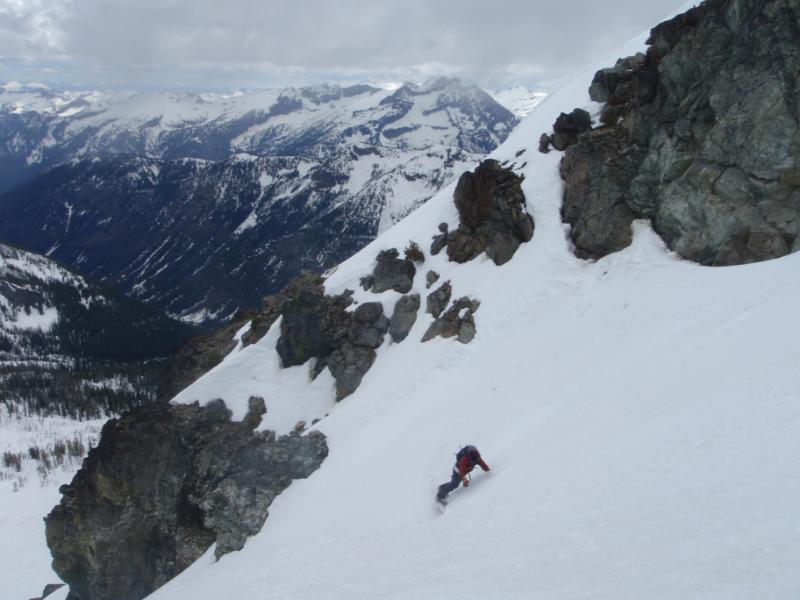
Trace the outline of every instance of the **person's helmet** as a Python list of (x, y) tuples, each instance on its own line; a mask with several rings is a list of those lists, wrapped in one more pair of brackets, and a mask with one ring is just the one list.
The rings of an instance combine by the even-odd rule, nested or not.
[(476, 462), (481, 459), (480, 458), (480, 454), (478, 450), (473, 446), (469, 449), (468, 453), (469, 459), (475, 462)]

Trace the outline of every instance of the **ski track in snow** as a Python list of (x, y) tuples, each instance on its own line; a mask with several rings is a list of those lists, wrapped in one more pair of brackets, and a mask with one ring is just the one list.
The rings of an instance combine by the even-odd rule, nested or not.
[[(596, 69), (643, 48), (644, 35), (584, 71), (544, 100), (492, 156), (526, 168), (523, 187), (536, 223), (535, 237), (501, 268), (484, 256), (464, 265), (448, 264), (445, 255), (427, 257), (413, 288), (425, 297), (424, 274), (431, 268), (453, 284), (453, 295), (480, 298), (475, 341), (467, 345), (440, 339), (418, 343), (432, 318), (421, 313), (406, 342), (393, 345), (388, 338), (356, 393), (335, 405), (332, 379), (327, 372), (310, 384), (309, 365), (280, 370), (275, 350), (279, 321), (257, 345), (238, 347), (220, 365), (182, 393), (174, 401), (225, 399), (237, 418), (243, 418), (250, 394), (263, 395), (269, 408), (261, 427), (287, 431), (297, 420), (324, 417), (316, 427), (327, 435), (331, 454), (309, 479), (295, 482), (274, 501), (262, 532), (250, 539), (244, 549), (213, 562), (213, 547), (195, 564), (149, 597), (155, 600), (240, 598), (331, 599), (556, 599), (791, 598), (800, 596), (800, 484), (795, 463), (800, 450), (800, 324), (795, 313), (800, 287), (800, 254), (757, 264), (724, 268), (701, 267), (673, 256), (645, 222), (636, 223), (632, 246), (594, 263), (574, 258), (558, 213), (563, 189), (557, 172), (561, 153), (538, 154), (538, 134), (549, 130), (559, 112), (579, 105), (593, 110), (586, 91)], [(377, 251), (417, 240), (426, 252), (439, 222), (458, 223), (450, 186), (331, 273), (325, 285), (330, 294), (354, 288), (356, 301), (381, 300), (388, 315), (400, 295), (391, 291), (376, 296), (362, 291), (357, 279), (371, 271)], [(449, 477), (455, 451), (466, 442), (478, 445), (493, 470), (491, 478), (477, 472), (472, 487), (456, 491), (444, 515), (432, 512), (434, 487)]]

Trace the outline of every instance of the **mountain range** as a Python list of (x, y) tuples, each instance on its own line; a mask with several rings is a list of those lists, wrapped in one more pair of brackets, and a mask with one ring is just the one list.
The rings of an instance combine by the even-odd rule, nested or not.
[(324, 269), (344, 259), (408, 213), (504, 139), (517, 123), (517, 118), (481, 90), (444, 77), (421, 86), (408, 84), (391, 91), (364, 85), (344, 88), (328, 85), (225, 96), (160, 93), (64, 93), (13, 88), (0, 94), (0, 212), (0, 239), (43, 253), (183, 320), (196, 323), (224, 322), (241, 309), (255, 306), (263, 295), (277, 290), (303, 268)]

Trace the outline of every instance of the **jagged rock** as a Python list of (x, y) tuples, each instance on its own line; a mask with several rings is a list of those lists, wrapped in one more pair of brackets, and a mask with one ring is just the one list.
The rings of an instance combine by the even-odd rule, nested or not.
[(495, 160), (489, 159), (484, 161), (472, 172), (465, 172), (459, 179), (454, 194), (454, 201), (459, 213), (460, 224), (456, 231), (447, 234), (447, 252), (450, 260), (461, 263), (471, 260), (484, 251), (499, 266), (510, 260), (521, 243), (529, 241), (533, 237), (534, 223), (532, 217), (525, 211), (525, 197), (521, 187), (522, 178), (510, 169), (504, 168)]
[(260, 531), (272, 500), (296, 478), (305, 478), (317, 469), (327, 454), (326, 437), (317, 431), (305, 436), (291, 435), (276, 439), (271, 432), (255, 433), (251, 427), (257, 418), (250, 416), (242, 422), (234, 422), (221, 399), (206, 406), (157, 404), (138, 408), (105, 424), (98, 446), (91, 451), (71, 483), (61, 487), (62, 499), (46, 518), (46, 535), (56, 573), (70, 586), (71, 594), (83, 600), (139, 600), (185, 569), (216, 541), (216, 556), (242, 548), (248, 536)]
[(416, 268), (412, 260), (398, 258), (399, 254), (397, 250), (393, 248), (379, 253), (376, 259), (377, 263), (373, 272), (371, 284), (366, 290), (370, 289), (375, 293), (381, 293), (387, 290), (392, 289), (403, 294), (409, 292), (413, 284), (413, 280), (416, 273)]
[(572, 144), (576, 143), (580, 134), (590, 131), (592, 127), (591, 117), (587, 111), (577, 108), (568, 114), (561, 112), (554, 125), (553, 130), (554, 132), (550, 140), (552, 145), (556, 150), (563, 151)]
[(432, 255), (437, 255), (446, 247), (448, 240), (448, 227), (447, 223), (440, 223), (439, 228), (440, 234), (434, 236), (431, 246), (430, 251)]
[(589, 90), (590, 98), (596, 102), (606, 103), (611, 106), (623, 106), (633, 102), (640, 104), (645, 104), (651, 101), (655, 97), (657, 82), (657, 73), (644, 54), (639, 53), (633, 56), (618, 60), (614, 67), (600, 70), (595, 75)]
[(594, 100), (607, 102), (601, 120), (606, 126), (567, 149), (562, 166), (565, 189), (564, 218), (573, 225), (572, 236), (578, 255), (601, 256), (624, 246), (630, 238), (629, 225), (632, 218), (648, 218), (670, 247), (683, 257), (708, 265), (738, 264), (778, 257), (791, 251), (800, 229), (800, 190), (793, 175), (800, 165), (800, 129), (797, 109), (800, 99), (795, 73), (800, 72), (800, 51), (796, 40), (800, 8), (792, 0), (711, 0), (652, 29), (647, 53), (620, 60), (615, 67), (597, 72), (589, 92)]
[(412, 294), (401, 297), (396, 304), (389, 326), (389, 333), (393, 341), (397, 343), (402, 342), (407, 336), (414, 324), (417, 318), (417, 314), (420, 307), (420, 298), (419, 294)]
[(426, 275), (426, 289), (429, 289), (432, 285), (438, 281), (440, 277), (439, 274), (431, 270), (429, 270)]
[(385, 334), (389, 328), (389, 319), (383, 314), (383, 305), (379, 302), (372, 302), (362, 304), (353, 311), (353, 317), (348, 332), (348, 338), (351, 343), (358, 346), (362, 346), (375, 349), (383, 343)]
[(251, 396), (248, 400), (248, 411), (243, 422), (252, 429), (256, 429), (261, 423), (263, 415), (267, 413), (265, 402), (263, 398), (258, 396)]
[(592, 133), (591, 143), (580, 143), (566, 153), (561, 165), (562, 176), (569, 180), (561, 210), (563, 221), (571, 225), (571, 236), (576, 248), (576, 254), (583, 258), (601, 256), (628, 246), (632, 240), (631, 223), (637, 217), (629, 206), (628, 200), (630, 181), (645, 151), (630, 143), (620, 131), (615, 129), (603, 129)]
[(480, 302), (466, 297), (462, 297), (456, 300), (447, 311), (434, 321), (424, 335), (421, 341), (426, 342), (437, 336), (445, 338), (456, 337), (460, 343), (468, 343), (474, 339), (476, 332), (474, 314), (480, 306)]
[(262, 338), (280, 315), (284, 304), (304, 291), (320, 294), (324, 292), (322, 276), (305, 269), (289, 282), (284, 289), (263, 299), (261, 309), (257, 311), (248, 311), (238, 316), (228, 325), (208, 335), (195, 337), (179, 350), (171, 360), (163, 386), (158, 395), (163, 400), (169, 400), (219, 363), (237, 345), (233, 337), (247, 322), (251, 321), (251, 327), (242, 337), (242, 343), (246, 346), (256, 342)]
[(333, 297), (309, 292), (304, 292), (284, 305), (281, 335), (276, 346), (284, 367), (301, 364), (312, 358), (316, 359), (311, 371), (312, 380), (327, 367), (336, 381), (336, 398), (340, 400), (354, 391), (375, 359), (375, 350), (383, 343), (390, 324), (389, 319), (385, 316), (381, 302), (363, 303), (350, 313), (345, 310), (352, 301), (352, 292)]
[(359, 282), (361, 286), (364, 291), (368, 291), (374, 286), (375, 279), (373, 275), (367, 275), (360, 278)]
[(426, 312), (434, 316), (434, 318), (438, 318), (447, 306), (451, 298), (452, 288), (450, 282), (447, 281), (434, 291), (429, 294), (426, 300)]
[(294, 298), (285, 304), (282, 311), (281, 332), (276, 348), (284, 367), (299, 365), (303, 364), (312, 357), (324, 357), (329, 355), (347, 335), (351, 320), (351, 316), (337, 300), (318, 292), (303, 290)]
[(539, 140), (539, 145), (538, 150), (542, 153), (549, 153), (550, 151), (551, 137), (546, 133), (542, 133)]
[(336, 381), (336, 400), (339, 401), (351, 394), (357, 389), (361, 382), (363, 377), (375, 361), (376, 353), (372, 347), (359, 346), (346, 342), (328, 357), (327, 365)]

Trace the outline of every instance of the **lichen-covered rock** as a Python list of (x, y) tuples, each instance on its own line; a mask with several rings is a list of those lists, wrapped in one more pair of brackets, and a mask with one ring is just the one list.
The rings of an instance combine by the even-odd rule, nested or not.
[(416, 320), (421, 301), (419, 294), (410, 294), (400, 298), (396, 304), (390, 322), (389, 329), (389, 333), (393, 341), (397, 343), (402, 342), (408, 335)]
[(461, 297), (453, 302), (452, 306), (438, 318), (434, 321), (423, 336), (422, 341), (426, 342), (438, 336), (445, 338), (456, 337), (460, 343), (468, 343), (474, 339), (476, 332), (474, 314), (480, 306), (480, 302), (466, 297)]
[(393, 248), (388, 250), (381, 251), (376, 258), (376, 265), (371, 276), (362, 278), (362, 285), (365, 290), (370, 290), (377, 294), (391, 289), (403, 294), (408, 293), (413, 285), (413, 280), (416, 273), (416, 267), (410, 258), (400, 259), (398, 251)]
[(454, 201), (459, 213), (459, 228), (447, 234), (447, 253), (450, 260), (461, 263), (472, 260), (484, 251), (496, 264), (501, 265), (511, 259), (521, 243), (529, 241), (533, 237), (534, 221), (525, 209), (525, 197), (521, 187), (522, 178), (510, 169), (502, 167), (496, 160), (489, 159), (484, 161), (472, 172), (465, 172), (459, 179), (454, 194)]
[(800, 229), (800, 143), (800, 86), (796, 85), (800, 67), (800, 45), (798, 41), (800, 7), (796, 0), (711, 0), (652, 29), (647, 53), (624, 59), (596, 74), (589, 93), (595, 101), (607, 102), (600, 120), (605, 124), (602, 135), (580, 135), (578, 142), (567, 149), (562, 166), (565, 189), (564, 217), (572, 226), (572, 237), (579, 254), (600, 257), (625, 245), (631, 218), (648, 218), (670, 247), (684, 257), (707, 265), (739, 264), (777, 257), (792, 251)]
[[(295, 479), (307, 477), (318, 468), (328, 451), (324, 435), (315, 431), (306, 436), (290, 435), (276, 439), (272, 432), (255, 433), (252, 428), (261, 415), (250, 415), (242, 422), (232, 422), (223, 401), (217, 400), (206, 406), (157, 404), (138, 408), (105, 424), (98, 447), (92, 449), (70, 485), (62, 486), (62, 500), (46, 518), (46, 538), (53, 556), (53, 568), (80, 600), (139, 600), (171, 579), (204, 553), (211, 544), (217, 542), (216, 556), (242, 548), (248, 536), (260, 531), (272, 500)], [(252, 410), (263, 411), (263, 401), (251, 401)]]
[(426, 303), (426, 312), (434, 316), (434, 318), (438, 318), (447, 306), (450, 300), (452, 292), (452, 287), (449, 281), (447, 281), (427, 296)]
[(566, 187), (561, 212), (563, 221), (571, 225), (571, 235), (578, 256), (584, 258), (604, 255), (628, 246), (632, 240), (631, 223), (638, 216), (629, 206), (630, 182), (644, 153), (644, 149), (630, 143), (622, 133), (615, 129), (601, 129), (591, 134), (591, 143), (579, 143), (565, 155), (560, 169), (569, 179), (570, 185)]

